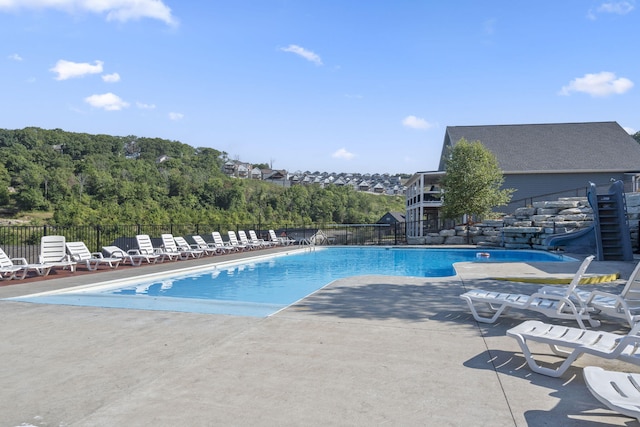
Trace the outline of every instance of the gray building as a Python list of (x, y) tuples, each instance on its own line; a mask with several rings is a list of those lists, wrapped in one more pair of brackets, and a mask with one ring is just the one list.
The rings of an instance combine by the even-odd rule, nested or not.
[(463, 138), (470, 142), (478, 140), (496, 156), (505, 178), (504, 187), (517, 189), (513, 196), (509, 212), (519, 206), (531, 205), (532, 201), (568, 196), (584, 195), (590, 181), (599, 186), (608, 186), (611, 180), (622, 180), (627, 191), (636, 191), (638, 186), (636, 182), (640, 169), (640, 145), (617, 122), (590, 122), (584, 123), (540, 124), (477, 126), (447, 126), (438, 171), (445, 171), (444, 157), (450, 148)]
[(582, 123), (537, 124), (472, 126), (450, 126), (446, 128), (438, 171), (415, 173), (406, 184), (406, 199), (408, 236), (422, 237), (439, 226), (442, 219), (439, 214), (441, 203), (438, 183), (445, 172), (445, 159), (452, 147), (463, 138), (470, 142), (479, 141), (494, 154), (504, 175), (504, 188), (516, 189), (509, 206), (498, 208), (503, 212), (511, 212), (518, 207), (530, 205), (535, 201), (555, 199), (562, 197), (585, 196), (590, 182), (608, 188), (612, 180), (621, 180), (625, 185), (625, 192), (636, 192), (640, 184), (640, 145), (617, 122), (588, 122)]

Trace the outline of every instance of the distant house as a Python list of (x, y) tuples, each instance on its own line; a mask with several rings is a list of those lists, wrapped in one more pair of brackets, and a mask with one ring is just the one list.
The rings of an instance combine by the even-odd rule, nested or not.
[(233, 176), (235, 175), (237, 166), (235, 162), (234, 162), (230, 160), (223, 165), (223, 170), (226, 175)]
[(380, 194), (384, 193), (385, 189), (385, 185), (383, 183), (379, 182), (373, 186), (373, 192), (379, 194)]
[(248, 165), (244, 164), (239, 164), (236, 169), (236, 173), (239, 178), (248, 178), (249, 176), (249, 169)]
[(516, 189), (509, 206), (498, 208), (503, 212), (511, 212), (518, 207), (530, 205), (535, 201), (553, 198), (585, 195), (590, 181), (600, 186), (608, 186), (611, 180), (623, 180), (626, 191), (637, 191), (640, 178), (640, 146), (617, 122), (588, 122), (577, 123), (470, 126), (451, 126), (446, 128), (438, 171), (415, 173), (406, 184), (408, 235), (424, 236), (427, 231), (436, 229), (439, 222), (440, 192), (438, 184), (445, 172), (445, 157), (451, 148), (463, 138), (470, 142), (479, 141), (494, 154), (504, 175), (504, 188)]
[(251, 179), (255, 179), (258, 180), (262, 179), (262, 172), (259, 168), (255, 167), (251, 169), (251, 171), (250, 175)]
[(403, 212), (395, 212), (391, 211), (389, 212), (388, 212), (379, 219), (376, 223), (377, 224), (391, 224), (404, 223), (405, 221), (405, 213)]
[(371, 185), (370, 184), (367, 180), (362, 180), (358, 185), (358, 190), (361, 191), (365, 192), (370, 190)]
[(262, 179), (267, 182), (270, 182), (281, 186), (288, 187), (290, 186), (290, 182), (288, 178), (288, 173), (284, 170), (279, 170), (264, 169), (262, 172)]

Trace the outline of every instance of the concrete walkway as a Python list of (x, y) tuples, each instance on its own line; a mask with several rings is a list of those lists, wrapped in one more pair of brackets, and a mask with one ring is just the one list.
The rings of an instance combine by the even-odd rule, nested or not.
[[(530, 372), (515, 341), (505, 336), (505, 331), (527, 318), (543, 318), (528, 312), (511, 312), (494, 325), (476, 324), (459, 295), (471, 287), (514, 289), (528, 294), (539, 285), (492, 281), (490, 277), (528, 274), (545, 276), (576, 271), (578, 263), (458, 264), (458, 276), (441, 279), (371, 276), (343, 279), (268, 319), (185, 313), (35, 304), (1, 301), (0, 350), (0, 426), (369, 426), (569, 426), (638, 425), (634, 420), (606, 410), (587, 390), (582, 379), (582, 367), (590, 364), (640, 373), (640, 367), (588, 357), (581, 358), (562, 378), (552, 378)], [(216, 261), (211, 259), (118, 270), (0, 287), (0, 299), (39, 291), (147, 273), (156, 270)], [(590, 272), (621, 272), (626, 279), (634, 263), (593, 262)], [(623, 333), (629, 329), (617, 321), (606, 321), (601, 328)], [(559, 361), (547, 348), (539, 347), (549, 361)], [(621, 281), (609, 286), (619, 289)]]

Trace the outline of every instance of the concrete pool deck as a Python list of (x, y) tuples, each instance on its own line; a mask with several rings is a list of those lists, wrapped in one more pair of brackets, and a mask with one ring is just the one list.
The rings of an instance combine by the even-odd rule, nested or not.
[[(529, 294), (541, 285), (494, 281), (491, 277), (532, 275), (539, 276), (574, 273), (579, 263), (458, 264), (458, 276), (437, 279), (382, 276), (361, 276), (336, 281), (319, 292), (269, 318), (36, 304), (0, 300), (2, 323), (0, 327), (0, 426), (177, 426), (227, 426), (374, 425), (417, 426), (421, 425), (526, 426), (560, 425), (567, 426), (637, 425), (636, 421), (608, 410), (588, 392), (582, 379), (582, 366), (593, 365), (640, 373), (639, 366), (584, 356), (562, 378), (552, 378), (530, 372), (515, 340), (505, 336), (505, 330), (530, 317), (565, 324), (530, 312), (512, 311), (493, 325), (475, 323), (459, 294), (472, 287), (510, 289)], [(9, 297), (222, 260), (213, 258), (61, 277), (0, 287), (0, 299)], [(626, 280), (635, 263), (593, 262), (588, 273), (619, 273)], [(616, 320), (605, 320), (600, 328), (625, 333), (629, 329)], [(546, 347), (538, 347), (546, 361), (560, 361)], [(620, 290), (621, 279), (612, 285), (597, 285)]]

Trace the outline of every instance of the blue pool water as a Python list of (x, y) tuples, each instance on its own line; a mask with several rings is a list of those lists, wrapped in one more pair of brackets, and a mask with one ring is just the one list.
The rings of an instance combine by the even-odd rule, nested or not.
[(455, 276), (453, 264), (457, 262), (470, 261), (474, 262), (561, 261), (574, 259), (543, 252), (495, 250), (356, 247), (324, 248), (313, 251), (297, 251), (291, 254), (247, 260), (233, 263), (221, 263), (188, 273), (180, 272), (144, 279), (129, 283), (117, 282), (70, 292), (15, 298), (23, 301), (64, 304), (228, 314), (267, 316), (307, 296), (335, 280), (347, 277), (363, 275), (378, 275), (432, 277)]

